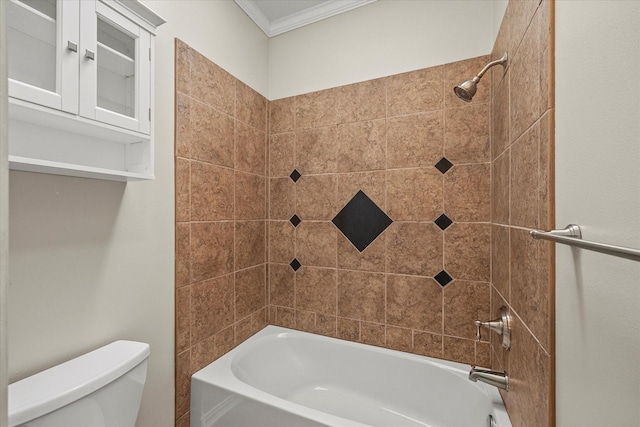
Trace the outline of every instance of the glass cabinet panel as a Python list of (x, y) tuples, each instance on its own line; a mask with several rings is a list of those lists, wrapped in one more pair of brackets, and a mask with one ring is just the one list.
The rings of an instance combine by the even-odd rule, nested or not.
[(98, 17), (97, 30), (97, 106), (129, 117), (136, 117), (136, 102), (136, 38), (117, 26)]
[(57, 92), (57, 4), (56, 0), (11, 0), (6, 2), (7, 24), (8, 72), (9, 78), (51, 92)]
[(80, 87), (84, 94), (80, 98), (80, 115), (87, 118), (134, 131), (149, 133), (150, 71), (150, 46), (151, 34), (135, 23), (100, 1), (80, 1), (81, 16), (86, 24), (81, 26), (82, 51), (83, 57), (80, 68)]

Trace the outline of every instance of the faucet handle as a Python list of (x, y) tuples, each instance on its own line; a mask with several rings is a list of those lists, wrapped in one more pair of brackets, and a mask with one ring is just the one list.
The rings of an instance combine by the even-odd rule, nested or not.
[(507, 351), (510, 347), (511, 325), (511, 317), (506, 307), (502, 305), (499, 309), (500, 317), (494, 320), (485, 322), (478, 320), (474, 321), (476, 328), (476, 340), (480, 342), (481, 336), (481, 327), (485, 327), (490, 330), (493, 331), (502, 336), (502, 345)]
[(475, 320), (474, 323), (476, 327), (476, 341), (480, 342), (481, 340), (481, 326), (484, 326), (484, 323), (486, 323), (479, 320)]

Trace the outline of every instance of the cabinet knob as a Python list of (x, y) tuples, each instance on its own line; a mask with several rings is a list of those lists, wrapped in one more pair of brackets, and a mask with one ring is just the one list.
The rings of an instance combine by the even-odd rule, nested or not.
[(78, 51), (78, 47), (77, 43), (75, 43), (69, 40), (67, 44), (67, 50), (72, 52), (76, 52)]
[(95, 52), (92, 51), (88, 49), (86, 49), (85, 56), (85, 58), (92, 60), (95, 60)]

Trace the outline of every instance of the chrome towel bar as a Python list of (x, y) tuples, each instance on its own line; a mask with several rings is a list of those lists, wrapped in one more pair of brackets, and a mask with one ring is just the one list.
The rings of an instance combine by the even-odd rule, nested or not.
[(624, 247), (590, 241), (582, 240), (582, 235), (580, 227), (574, 224), (571, 224), (560, 230), (552, 230), (547, 232), (538, 230), (534, 230), (530, 231), (530, 235), (535, 239), (540, 239), (552, 241), (563, 244), (621, 257), (633, 260), (640, 261), (640, 250)]

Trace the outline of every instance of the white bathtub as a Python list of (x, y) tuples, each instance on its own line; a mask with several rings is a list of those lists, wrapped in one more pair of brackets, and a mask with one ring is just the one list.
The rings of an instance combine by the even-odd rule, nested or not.
[(469, 366), (272, 326), (268, 326), (233, 350), (193, 375), (191, 389), (191, 427), (207, 426), (242, 427), (305, 427), (309, 426), (358, 427), (370, 426), (385, 427), (418, 426), (441, 427), (483, 427), (488, 425), (488, 415), (492, 416), (496, 427), (512, 427), (497, 389), (482, 383), (468, 381)]

